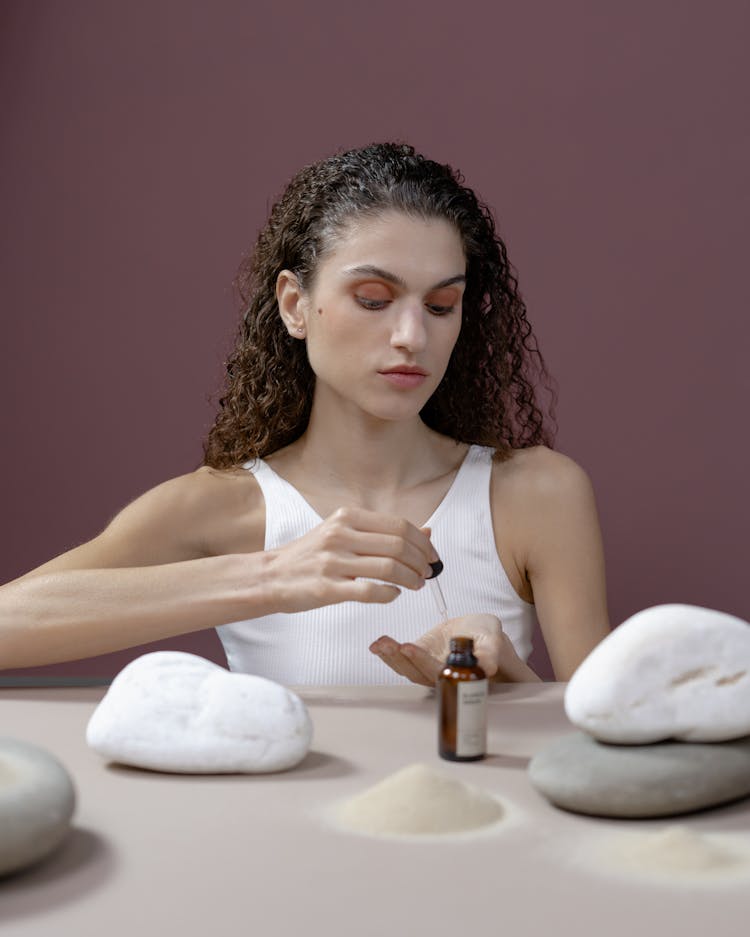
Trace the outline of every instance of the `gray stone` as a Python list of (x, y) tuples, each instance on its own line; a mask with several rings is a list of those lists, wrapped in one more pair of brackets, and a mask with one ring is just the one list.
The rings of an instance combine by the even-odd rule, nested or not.
[(8, 738), (0, 738), (0, 875), (17, 871), (42, 859), (55, 849), (67, 835), (75, 805), (75, 791), (69, 774), (60, 762), (45, 750), (26, 742)]
[(143, 655), (130, 662), (116, 677), (88, 723), (86, 737), (88, 745), (109, 761), (160, 771), (197, 773), (268, 772), (285, 770), (298, 764), (308, 752), (312, 737), (312, 724), (304, 703), (286, 687), (260, 676), (231, 672), (199, 656), (177, 651), (160, 651)]
[(584, 733), (573, 733), (561, 737), (533, 757), (528, 768), (531, 784), (555, 805), (574, 812), (607, 817), (644, 818), (676, 815), (714, 806), (750, 795), (750, 738), (722, 743), (697, 743), (661, 742), (648, 745), (616, 745), (599, 742)]

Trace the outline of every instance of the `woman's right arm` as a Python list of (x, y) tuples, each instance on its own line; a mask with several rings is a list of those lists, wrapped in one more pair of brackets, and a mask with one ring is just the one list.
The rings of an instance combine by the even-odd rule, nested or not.
[[(202, 469), (154, 488), (123, 509), (100, 535), (0, 588), (0, 669), (33, 666), (89, 657), (230, 622), (285, 611), (298, 611), (345, 601), (390, 602), (399, 594), (399, 587), (420, 588), (435, 553), (426, 535), (403, 520), (360, 510), (337, 511), (313, 531), (279, 550), (263, 552), (265, 519), (262, 495), (252, 475)], [(360, 577), (379, 578), (389, 584), (371, 582)]]
[[(239, 480), (203, 470), (162, 483), (124, 508), (98, 536), (0, 588), (0, 668), (32, 666), (88, 657), (208, 627), (241, 617), (263, 605), (263, 513), (253, 509), (252, 494)], [(225, 514), (233, 502), (239, 507), (243, 488), (249, 553), (241, 555), (210, 555), (210, 517)]]

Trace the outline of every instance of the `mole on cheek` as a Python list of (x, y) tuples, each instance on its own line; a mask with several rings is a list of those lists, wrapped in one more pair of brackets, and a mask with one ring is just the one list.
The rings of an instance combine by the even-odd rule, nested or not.
[(323, 310), (322, 308), (318, 308), (317, 313), (318, 315), (322, 315), (323, 314)]

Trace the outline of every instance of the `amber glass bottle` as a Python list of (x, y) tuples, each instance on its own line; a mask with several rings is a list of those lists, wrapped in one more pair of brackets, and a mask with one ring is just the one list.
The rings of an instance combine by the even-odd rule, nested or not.
[(450, 640), (450, 653), (437, 682), (439, 714), (439, 755), (446, 759), (456, 761), (472, 761), (482, 759), (486, 753), (486, 737), (488, 681), (473, 652), (473, 639), (466, 637), (455, 637)]

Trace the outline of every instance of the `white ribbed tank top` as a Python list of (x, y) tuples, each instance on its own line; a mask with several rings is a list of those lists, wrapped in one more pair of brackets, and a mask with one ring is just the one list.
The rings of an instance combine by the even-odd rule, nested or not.
[[(257, 674), (287, 685), (322, 684), (399, 684), (408, 683), (368, 650), (370, 643), (386, 634), (401, 642), (414, 640), (441, 621), (429, 582), (418, 592), (404, 589), (399, 597), (387, 605), (347, 602), (297, 613), (278, 613), (259, 618), (225, 624), (216, 629), (225, 650), (230, 670)], [(531, 651), (531, 637), (535, 621), (534, 606), (522, 600), (514, 590), (497, 555), (491, 519), (490, 500), (491, 448), (471, 446), (448, 492), (424, 526), (432, 528), (431, 539), (445, 566), (440, 579), (450, 618), (478, 612), (497, 615), (520, 657), (526, 661)], [(276, 549), (310, 531), (323, 520), (297, 490), (261, 459), (244, 464), (244, 468), (253, 472), (264, 497), (266, 510), (265, 550)]]

